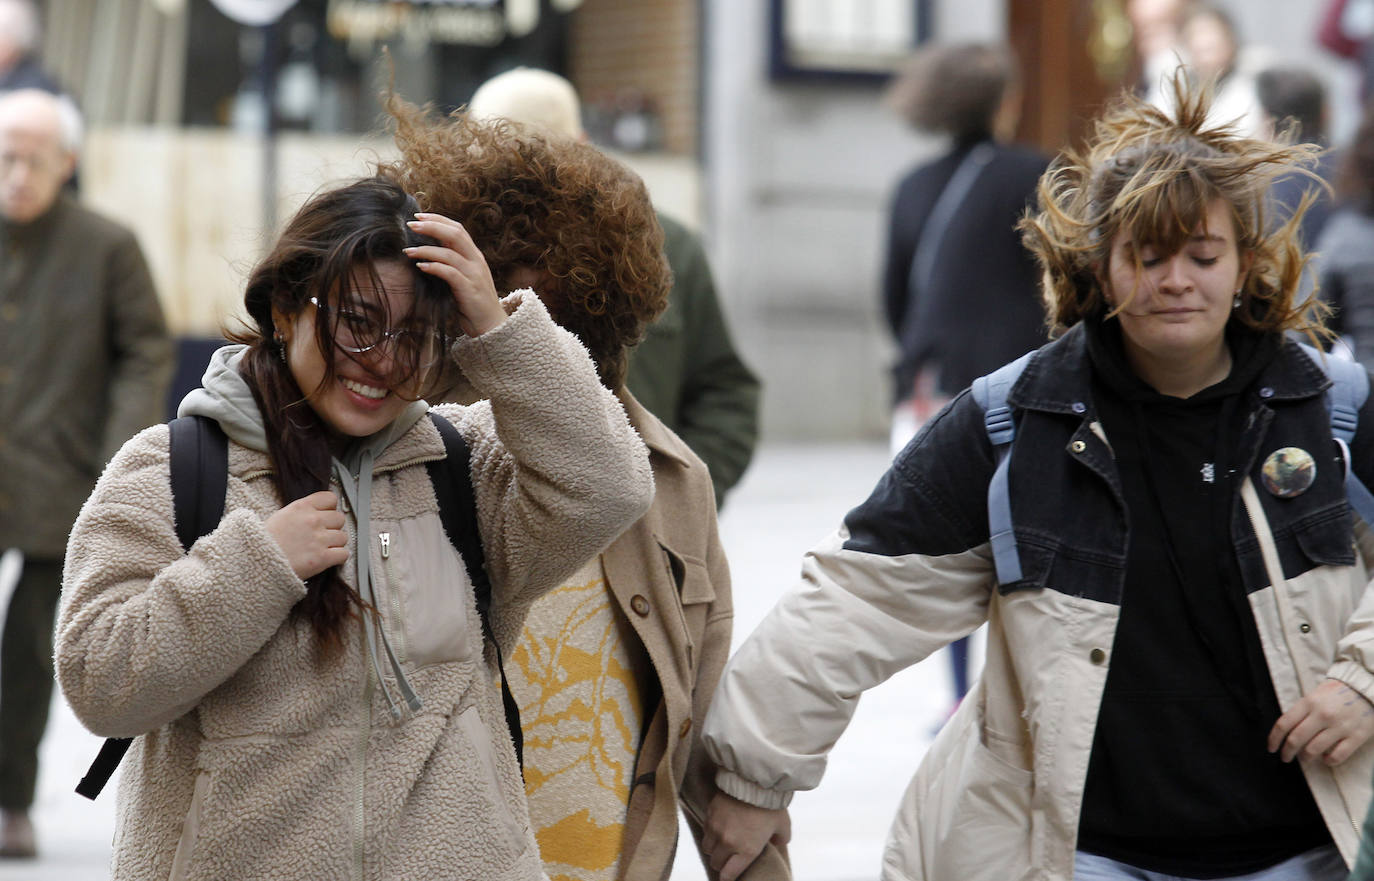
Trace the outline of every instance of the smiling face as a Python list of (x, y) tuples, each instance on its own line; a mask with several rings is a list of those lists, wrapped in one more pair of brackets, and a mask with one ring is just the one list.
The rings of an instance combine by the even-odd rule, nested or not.
[(1232, 313), (1234, 299), (1250, 263), (1250, 256), (1240, 254), (1229, 204), (1219, 197), (1209, 204), (1204, 220), (1176, 253), (1166, 254), (1152, 245), (1136, 245), (1123, 228), (1114, 238), (1109, 258), (1105, 293), (1113, 308), (1125, 304), (1118, 314), (1127, 351), (1134, 362), (1143, 357), (1154, 361), (1195, 362), (1218, 354), (1224, 345), (1225, 327)]
[[(354, 271), (346, 303), (340, 303), (336, 292), (320, 300), (324, 308), (308, 305), (293, 318), (274, 311), (274, 323), (284, 339), (288, 368), (310, 405), (331, 432), (340, 437), (366, 437), (388, 426), (418, 395), (417, 391), (424, 380), (423, 372), (397, 381), (397, 374), (406, 372), (398, 363), (390, 340), (358, 354), (343, 347), (354, 343), (343, 320), (335, 322), (331, 310), (342, 309), (393, 330), (408, 326), (413, 320), (415, 269), (400, 261), (382, 261), (373, 265), (372, 274), (361, 268)], [(318, 343), (317, 321), (333, 324), (335, 345), (325, 352)]]

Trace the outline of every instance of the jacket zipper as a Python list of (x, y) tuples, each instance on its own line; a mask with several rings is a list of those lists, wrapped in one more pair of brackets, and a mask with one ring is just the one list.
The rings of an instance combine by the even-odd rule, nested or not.
[[(389, 633), (394, 642), (398, 661), (404, 663), (407, 656), (407, 648), (404, 629), (401, 625), (402, 612), (399, 597), (399, 592), (395, 587), (396, 583), (389, 562), (392, 546), (392, 535), (389, 531), (379, 533), (380, 557), (383, 562), (382, 573), (385, 580), (385, 588), (389, 594), (390, 622)], [(379, 626), (385, 626), (385, 622), (379, 622)]]

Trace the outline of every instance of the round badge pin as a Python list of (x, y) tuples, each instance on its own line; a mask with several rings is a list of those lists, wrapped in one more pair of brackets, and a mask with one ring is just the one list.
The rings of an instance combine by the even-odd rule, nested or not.
[(1265, 488), (1273, 495), (1279, 498), (1290, 498), (1300, 495), (1312, 486), (1316, 476), (1316, 463), (1310, 453), (1298, 447), (1286, 447), (1275, 451), (1266, 458), (1262, 470), (1262, 477)]

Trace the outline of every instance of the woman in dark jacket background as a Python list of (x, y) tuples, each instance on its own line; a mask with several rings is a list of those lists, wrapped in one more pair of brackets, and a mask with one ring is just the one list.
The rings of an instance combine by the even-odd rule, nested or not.
[[(899, 182), (891, 208), (883, 283), (884, 314), (901, 351), (894, 369), (894, 406), (891, 440), (894, 455), (909, 441), (923, 423), (971, 381), (1046, 341), (1035, 263), (1022, 244), (1015, 226), (1027, 207), (1033, 204), (1036, 185), (1049, 160), (1030, 149), (1009, 144), (1020, 116), (1021, 94), (1015, 59), (1007, 47), (981, 44), (934, 45), (915, 54), (888, 94), (888, 103), (916, 130), (950, 137), (949, 149), (943, 155), (910, 171)], [(968, 691), (967, 639), (950, 646), (955, 705)]]

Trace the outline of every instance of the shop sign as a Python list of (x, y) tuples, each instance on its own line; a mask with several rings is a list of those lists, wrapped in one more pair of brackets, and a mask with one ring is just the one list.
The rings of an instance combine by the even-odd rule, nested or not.
[[(492, 47), (508, 37), (524, 37), (539, 27), (541, 12), (540, 0), (410, 0), (404, 3), (393, 0), (330, 0), (327, 15), (327, 29), (336, 39), (367, 43), (401, 39), (413, 43), (445, 43)], [(568, 12), (580, 5), (583, 0), (559, 0), (553, 4), (559, 12)]]

